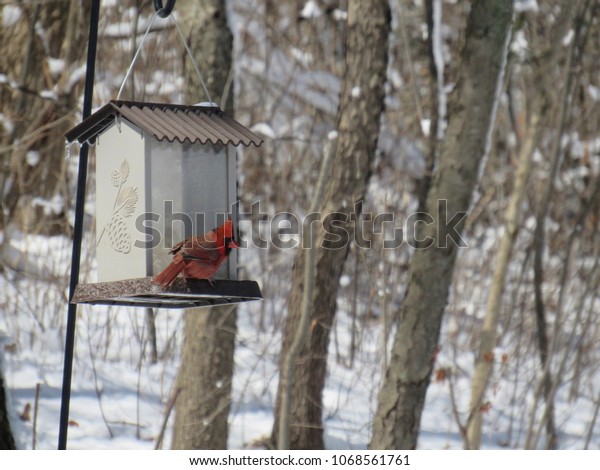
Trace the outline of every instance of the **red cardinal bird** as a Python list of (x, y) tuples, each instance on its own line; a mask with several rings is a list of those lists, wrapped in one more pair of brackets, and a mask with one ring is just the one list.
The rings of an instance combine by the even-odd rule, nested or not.
[(165, 287), (170, 286), (182, 271), (185, 278), (206, 279), (212, 282), (212, 277), (217, 271), (232, 249), (238, 247), (233, 236), (233, 226), (231, 220), (226, 220), (224, 224), (208, 232), (200, 237), (191, 237), (175, 245), (169, 252), (174, 255), (173, 260), (163, 271), (153, 278), (153, 283)]

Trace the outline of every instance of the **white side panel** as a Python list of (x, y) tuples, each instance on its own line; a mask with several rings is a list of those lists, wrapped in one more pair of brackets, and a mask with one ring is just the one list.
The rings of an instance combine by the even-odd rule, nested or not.
[(120, 126), (114, 125), (100, 136), (96, 149), (96, 248), (98, 264), (98, 281), (102, 282), (144, 277), (146, 276), (146, 250), (143, 246), (144, 236), (136, 227), (136, 219), (145, 212), (145, 160), (144, 156), (145, 142), (138, 131), (123, 121)]

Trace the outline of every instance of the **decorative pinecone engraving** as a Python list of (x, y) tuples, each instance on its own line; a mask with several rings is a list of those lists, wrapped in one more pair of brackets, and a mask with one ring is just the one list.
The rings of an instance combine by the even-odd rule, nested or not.
[(119, 213), (114, 214), (109, 223), (107, 229), (111, 246), (116, 252), (127, 253), (131, 250), (131, 238), (126, 225), (125, 220)]

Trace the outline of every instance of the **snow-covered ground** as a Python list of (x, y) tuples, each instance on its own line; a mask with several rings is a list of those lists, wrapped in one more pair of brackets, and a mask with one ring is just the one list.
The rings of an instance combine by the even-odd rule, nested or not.
[[(78, 306), (76, 352), (74, 361), (68, 447), (74, 449), (152, 449), (158, 435), (177, 371), (183, 322), (182, 310), (159, 310), (156, 316), (158, 350), (161, 357), (156, 365), (148, 359), (143, 309), (96, 306)], [(37, 413), (36, 448), (51, 449), (57, 446), (61, 394), (66, 310), (66, 291), (60, 292), (49, 282), (14, 273), (2, 282), (0, 329), (4, 351), (4, 373), (9, 392), (11, 418), (19, 448), (31, 448), (33, 435), (33, 412), (36, 384), (41, 386)], [(254, 302), (239, 307), (235, 362), (234, 395), (230, 417), (230, 449), (245, 448), (270, 433), (278, 377), (277, 363), (281, 340), (277, 326), (268, 323), (260, 332), (258, 319), (264, 306)], [(333, 448), (364, 448), (368, 440), (370, 419), (376, 398), (373, 384), (378, 382), (379, 368), (376, 350), (364, 353), (364, 358), (351, 369), (336, 364), (333, 352), (332, 373), (323, 397), (326, 406), (327, 446)], [(26, 237), (20, 234), (21, 240), (13, 243), (20, 249), (28, 238), (29, 257), (34, 259), (49, 254), (62, 254), (63, 262), (54, 266), (57, 270), (66, 268), (69, 251), (68, 241), (62, 238)], [(347, 349), (349, 336), (341, 331), (338, 337), (339, 348)], [(19, 418), (28, 403), (32, 406), (31, 418), (25, 421)], [(169, 448), (170, 437), (167, 431), (164, 447)], [(362, 368), (365, 373), (357, 374), (356, 367)]]
[[(159, 433), (179, 363), (183, 321), (180, 310), (159, 310), (156, 319), (159, 360), (155, 365), (149, 361), (143, 309), (81, 306), (78, 310), (76, 348), (73, 374), (68, 447), (74, 449), (152, 449)], [(57, 287), (56, 277), (68, 266), (70, 251), (69, 241), (61, 237), (50, 238), (16, 235), (10, 244), (19, 251), (27, 246), (30, 273), (35, 271), (40, 279), (24, 273), (7, 272), (0, 282), (0, 330), (4, 361), (3, 368), (10, 399), (9, 410), (19, 448), (31, 448), (33, 435), (33, 408), (28, 421), (18, 418), (28, 404), (34, 405), (36, 383), (41, 385), (37, 417), (36, 448), (53, 450), (57, 445), (61, 394), (67, 286)], [(344, 293), (342, 288), (339, 311), (329, 350), (328, 378), (323, 397), (326, 447), (332, 449), (361, 449), (367, 446), (381, 375), (382, 322), (375, 317), (361, 323), (354, 362), (350, 368), (351, 319), (346, 309)], [(282, 292), (264, 291), (265, 301), (242, 304), (239, 309), (229, 444), (230, 449), (248, 448), (270, 433), (278, 378), (277, 363), (281, 340), (280, 333), (284, 314)], [(479, 322), (481, 300), (474, 289), (472, 300), (462, 303), (451, 299), (442, 334), (436, 368), (449, 370), (448, 376), (436, 374), (429, 389), (422, 422), (419, 447), (432, 449), (463, 448), (453, 408), (464, 421), (475, 349), (468, 344), (469, 330)], [(488, 396), (491, 407), (485, 415), (485, 448), (521, 447), (528, 429), (538, 371), (537, 354), (531, 345), (505, 344), (496, 351), (497, 365)], [(599, 448), (599, 430), (589, 429), (600, 384), (600, 377), (596, 374), (581, 379), (579, 396), (569, 398), (570, 381), (558, 391), (556, 413), (561, 448), (583, 448), (587, 435), (591, 431), (590, 448)], [(480, 257), (465, 253), (460, 262), (476, 262)], [(168, 426), (162, 447), (170, 448), (170, 430)], [(254, 258), (258, 249), (248, 248), (247, 257)], [(343, 278), (342, 287), (348, 287), (348, 278)], [(508, 334), (509, 341), (522, 341)], [(263, 278), (263, 288), (272, 281)]]

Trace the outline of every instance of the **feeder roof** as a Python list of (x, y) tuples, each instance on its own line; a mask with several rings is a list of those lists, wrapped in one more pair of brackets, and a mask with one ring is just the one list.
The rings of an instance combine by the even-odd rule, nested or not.
[(232, 118), (228, 116), (219, 108), (215, 106), (194, 106), (152, 103), (125, 101), (111, 101), (65, 134), (68, 142), (94, 143), (97, 137), (110, 127), (119, 119), (124, 119), (140, 129), (144, 132), (153, 136), (159, 141), (166, 140), (172, 143), (176, 140), (181, 143), (201, 143), (242, 145), (249, 146), (253, 144), (259, 147), (263, 140), (247, 128)]

